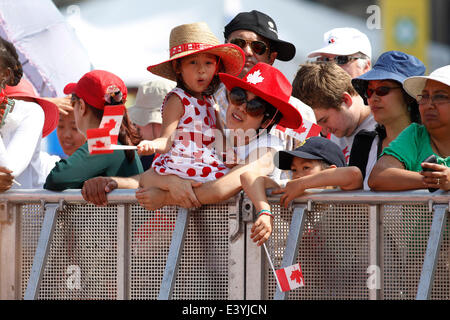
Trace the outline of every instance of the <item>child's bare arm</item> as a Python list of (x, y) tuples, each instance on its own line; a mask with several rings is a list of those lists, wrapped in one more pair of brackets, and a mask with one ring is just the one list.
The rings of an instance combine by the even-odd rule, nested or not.
[(292, 200), (302, 195), (306, 189), (317, 188), (321, 188), (331, 186), (337, 186), (344, 190), (353, 190), (362, 188), (363, 184), (363, 179), (361, 171), (355, 166), (350, 167), (328, 168), (317, 173), (299, 178), (291, 181), (287, 183), (286, 187), (273, 191), (274, 194), (283, 194), (279, 201), (283, 206), (287, 207)]
[[(264, 209), (270, 212), (271, 208), (266, 196), (266, 188), (279, 188), (278, 184), (270, 178), (266, 176), (261, 176), (260, 173), (252, 171), (248, 171), (240, 175), (240, 178), (243, 189), (254, 205), (257, 213), (261, 213)], [(253, 240), (253, 242), (258, 242), (257, 245), (260, 246), (270, 237), (273, 229), (273, 217), (269, 214), (260, 214), (256, 220), (252, 227), (250, 236)]]
[(184, 108), (182, 103), (180, 99), (175, 95), (171, 95), (168, 99), (163, 109), (162, 119), (161, 136), (151, 141), (147, 140), (142, 141), (138, 146), (138, 150), (139, 154), (146, 155), (150, 155), (154, 153), (166, 153), (171, 148), (174, 136), (175, 136), (179, 121), (184, 113)]

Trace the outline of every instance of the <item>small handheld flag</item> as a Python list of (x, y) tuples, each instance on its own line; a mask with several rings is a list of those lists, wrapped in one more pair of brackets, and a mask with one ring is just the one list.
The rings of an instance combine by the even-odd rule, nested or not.
[(125, 105), (115, 105), (113, 106), (105, 106), (103, 116), (99, 128), (110, 128), (111, 143), (116, 145), (118, 141), (118, 137), (125, 110)]
[(285, 127), (279, 125), (275, 126), (272, 130), (278, 130), (283, 132), (287, 135), (290, 136), (295, 139), (300, 143), (302, 143), (308, 138), (319, 135), (322, 129), (322, 127), (304, 118), (300, 127), (296, 129), (285, 128)]
[(304, 280), (301, 268), (300, 263), (281, 269), (275, 270), (270, 256), (265, 243), (263, 245), (271, 267), (272, 269), (279, 288), (281, 292), (289, 291), (295, 289), (299, 287), (304, 286)]
[(276, 270), (276, 275), (281, 288), (283, 292), (295, 289), (299, 287), (304, 286), (304, 278), (302, 272), (301, 267), (299, 263), (282, 269)]
[(112, 153), (116, 150), (137, 150), (136, 146), (123, 145), (111, 144), (112, 138), (109, 134), (111, 130), (108, 128), (100, 128), (96, 129), (87, 129), (88, 144), (89, 154), (105, 154)]

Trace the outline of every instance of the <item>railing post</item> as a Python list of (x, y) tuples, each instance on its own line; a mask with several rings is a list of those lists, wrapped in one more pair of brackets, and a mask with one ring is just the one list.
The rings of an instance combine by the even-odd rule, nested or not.
[(366, 272), (370, 273), (367, 281), (367, 285), (369, 290), (369, 300), (378, 300), (380, 297), (381, 281), (380, 254), (380, 209), (379, 205), (370, 205), (369, 210), (369, 267)]
[(24, 297), (24, 300), (34, 300), (38, 298), (40, 285), (44, 272), (48, 255), (50, 249), (58, 213), (62, 208), (63, 206), (62, 201), (59, 205), (54, 203), (45, 205), (45, 215), (39, 238), (38, 243), (31, 270), (29, 279)]
[[(308, 210), (307, 204), (296, 206), (294, 209), (287, 239), (286, 247), (284, 253), (281, 268), (284, 268), (294, 264), (297, 258), (300, 241), (303, 233), (306, 213)], [(276, 291), (274, 296), (274, 300), (286, 300), (288, 297), (288, 292), (281, 292), (277, 285)]]
[(20, 264), (20, 248), (21, 244), (20, 239), (20, 225), (21, 218), (17, 205), (4, 202), (0, 202), (0, 300), (13, 300), (20, 299), (20, 277), (21, 273)]
[(123, 204), (118, 204), (117, 207), (117, 233), (118, 237), (117, 242), (117, 246), (118, 250), (117, 255), (117, 300), (129, 300), (129, 284), (130, 268), (129, 266), (130, 260), (129, 261), (130, 254), (129, 250), (130, 246), (130, 234), (131, 232), (129, 224), (129, 205)]
[(190, 215), (190, 211), (184, 208), (180, 208), (178, 212), (177, 218), (175, 226), (172, 237), (171, 243), (167, 260), (159, 293), (158, 300), (167, 300), (171, 299), (180, 261), (183, 250), (185, 235), (188, 227)]
[(437, 263), (438, 263), (441, 240), (442, 240), (443, 232), (450, 204), (448, 205), (434, 205), (433, 207), (434, 211), (430, 234), (425, 255), (423, 266), (416, 296), (416, 300), (428, 300), (430, 297), (434, 279), (434, 275)]

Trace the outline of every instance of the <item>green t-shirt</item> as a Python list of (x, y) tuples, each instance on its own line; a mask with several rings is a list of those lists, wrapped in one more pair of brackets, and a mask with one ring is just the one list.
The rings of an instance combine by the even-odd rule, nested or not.
[(143, 168), (139, 157), (136, 151), (134, 160), (130, 163), (126, 158), (125, 150), (117, 150), (110, 154), (89, 155), (87, 142), (74, 153), (69, 158), (58, 162), (47, 177), (46, 181), (44, 185), (44, 189), (56, 191), (61, 191), (67, 189), (81, 189), (85, 181), (91, 178), (102, 176), (112, 176), (127, 177), (139, 174), (143, 172)]
[(404, 164), (407, 170), (418, 172), (422, 171), (421, 163), (429, 156), (433, 154), (436, 155), (438, 164), (444, 165), (450, 168), (450, 157), (443, 158), (434, 153), (432, 149), (429, 135), (425, 127), (416, 123), (415, 122), (401, 132), (396, 139), (389, 144), (389, 146), (384, 149), (381, 156), (385, 154), (390, 155), (396, 158)]

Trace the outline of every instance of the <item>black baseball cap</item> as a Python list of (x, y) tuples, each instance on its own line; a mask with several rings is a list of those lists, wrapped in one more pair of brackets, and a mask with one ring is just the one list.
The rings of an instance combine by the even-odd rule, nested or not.
[(346, 167), (346, 161), (343, 152), (337, 144), (326, 138), (318, 136), (316, 137), (312, 137), (306, 140), (304, 144), (292, 151), (280, 151), (275, 154), (274, 159), (274, 163), (280, 170), (290, 170), (293, 158), (293, 157), (297, 157), (305, 159), (322, 160), (331, 165), (335, 165), (338, 167)]
[(249, 12), (242, 12), (238, 14), (225, 26), (224, 34), (225, 40), (233, 32), (237, 30), (249, 30), (271, 41), (271, 45), (274, 51), (278, 52), (277, 59), (284, 61), (288, 61), (294, 58), (296, 51), (295, 46), (291, 43), (279, 39), (276, 25), (272, 18), (265, 14), (256, 10), (253, 10)]

